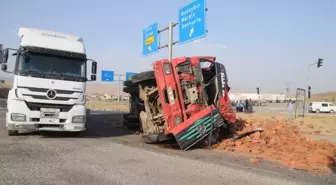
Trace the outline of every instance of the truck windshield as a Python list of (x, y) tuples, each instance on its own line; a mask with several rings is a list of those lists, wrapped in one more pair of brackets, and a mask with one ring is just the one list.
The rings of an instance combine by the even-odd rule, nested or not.
[(74, 58), (69, 58), (60, 56), (41, 54), (37, 53), (28, 52), (20, 55), (19, 56), (17, 68), (17, 72), (22, 75), (41, 76), (47, 78), (52, 78), (68, 80), (82, 80), (86, 79), (86, 60)]

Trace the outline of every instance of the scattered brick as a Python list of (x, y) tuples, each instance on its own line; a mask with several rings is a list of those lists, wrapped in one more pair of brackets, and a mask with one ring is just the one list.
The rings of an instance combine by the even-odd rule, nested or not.
[[(261, 159), (270, 159), (273, 161), (277, 161), (281, 164), (289, 168), (296, 169), (300, 169), (315, 172), (332, 172), (331, 166), (336, 166), (336, 144), (325, 140), (321, 140), (315, 141), (309, 138), (300, 135), (300, 131), (299, 127), (289, 124), (283, 120), (279, 120), (275, 118), (268, 120), (239, 120), (233, 128), (233, 133), (238, 134), (244, 133), (252, 130), (256, 128), (263, 128), (264, 132), (256, 132), (248, 136), (238, 139), (240, 140), (226, 139), (215, 148), (221, 150), (253, 154), (262, 158), (256, 158), (250, 159), (250, 163), (259, 163)], [(314, 131), (315, 135), (321, 131)], [(313, 125), (309, 125), (310, 129), (314, 127)]]

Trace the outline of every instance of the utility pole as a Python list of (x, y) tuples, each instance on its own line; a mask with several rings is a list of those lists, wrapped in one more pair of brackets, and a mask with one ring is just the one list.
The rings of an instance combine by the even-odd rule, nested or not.
[(177, 41), (173, 42), (173, 28), (179, 24), (177, 23), (171, 22), (168, 24), (170, 25), (165, 28), (161, 30), (158, 30), (158, 34), (162, 33), (164, 31), (168, 30), (168, 44), (161, 46), (159, 45), (158, 49), (162, 49), (163, 48), (168, 47), (168, 58), (170, 62), (172, 60), (173, 52), (173, 45), (177, 44), (179, 42)]
[(310, 80), (309, 75), (310, 77), (310, 67), (316, 64), (317, 64), (317, 68), (321, 67), (323, 62), (322, 63), (323, 59), (322, 58), (318, 58), (318, 61), (309, 65), (308, 66), (307, 81), (307, 87), (309, 92), (310, 83), (309, 80)]
[[(178, 12), (178, 22), (169, 22), (168, 26), (160, 30), (158, 28), (158, 23), (153, 24), (143, 30), (143, 49), (142, 53), (144, 57), (159, 50), (163, 48), (168, 47), (168, 60), (172, 62), (173, 54), (173, 45), (177, 44), (177, 43), (181, 44), (189, 42), (207, 36), (206, 21), (206, 17), (205, 15), (207, 10), (205, 0), (195, 0), (180, 8)], [(160, 33), (167, 30), (168, 32), (168, 42), (166, 45), (160, 46)], [(179, 33), (178, 41), (173, 41), (173, 28), (178, 25)]]
[[(257, 107), (261, 106), (260, 95), (260, 90), (259, 86), (257, 87), (256, 88), (258, 96), (257, 104), (258, 106)], [(259, 108), (258, 109), (259, 111)]]
[(0, 63), (2, 63), (3, 57), (3, 46), (4, 45), (0, 44), (0, 60), (1, 62)]
[[(309, 80), (310, 80), (309, 75), (310, 77), (310, 67), (316, 64), (317, 64), (317, 68), (321, 67), (323, 62), (322, 63), (323, 59), (322, 58), (318, 58), (318, 61), (309, 65), (308, 66), (307, 81), (307, 93), (308, 97), (307, 95), (308, 102), (307, 102), (308, 104), (310, 99), (311, 93), (311, 88)], [(308, 113), (308, 108), (307, 111)], [(308, 107), (307, 105), (306, 107)]]
[(118, 94), (117, 92), (118, 96), (118, 103), (120, 103), (120, 92), (121, 82), (124, 80), (121, 80), (121, 76), (127, 76), (123, 74), (115, 74), (113, 75), (118, 76), (118, 81), (117, 79), (118, 83)]
[(286, 98), (290, 98), (290, 85), (293, 83), (291, 82), (286, 82), (286, 91), (287, 95), (286, 93)]

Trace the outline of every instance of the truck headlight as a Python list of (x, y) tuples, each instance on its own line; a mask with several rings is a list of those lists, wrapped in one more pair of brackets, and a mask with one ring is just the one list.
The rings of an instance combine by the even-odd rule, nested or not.
[(19, 113), (11, 113), (11, 120), (14, 121), (18, 121), (25, 122), (26, 120), (26, 115)]
[(182, 117), (180, 116), (175, 116), (175, 122), (178, 126), (182, 121)]
[(24, 100), (22, 93), (17, 89), (15, 89), (15, 96), (20, 100)]
[(169, 63), (164, 63), (163, 66), (165, 74), (167, 75), (171, 74), (171, 64)]
[(85, 103), (86, 97), (84, 94), (81, 94), (78, 98), (76, 102), (77, 103), (82, 104), (84, 101)]
[(72, 119), (72, 123), (84, 123), (85, 121), (85, 116), (81, 115), (79, 116), (73, 116)]
[(174, 93), (171, 87), (170, 86), (167, 88), (167, 92), (170, 104), (175, 104), (175, 98)]

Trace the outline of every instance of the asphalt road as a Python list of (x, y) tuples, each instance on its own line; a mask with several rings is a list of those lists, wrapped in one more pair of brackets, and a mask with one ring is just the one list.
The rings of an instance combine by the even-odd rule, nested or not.
[(161, 145), (144, 145), (139, 142), (139, 136), (123, 127), (120, 120), (121, 115), (117, 113), (93, 113), (88, 122), (88, 130), (77, 137), (68, 137), (63, 133), (42, 134), (38, 133), (28, 133), (13, 137), (8, 137), (5, 127), (5, 111), (0, 109), (0, 185), (23, 185), (51, 184), (62, 185), (87, 184), (91, 185), (110, 184), (140, 185), (151, 184), (194, 184), (204, 184), (209, 185), (230, 184), (241, 185), (254, 184), (258, 185), (285, 184), (302, 184), (306, 185), (313, 184), (334, 184), (336, 180), (335, 174), (324, 176), (313, 176), (305, 172), (293, 171), (277, 167), (273, 164), (264, 162), (259, 164), (248, 164), (248, 158), (241, 156), (235, 156), (225, 153), (199, 149), (184, 152)]

